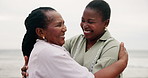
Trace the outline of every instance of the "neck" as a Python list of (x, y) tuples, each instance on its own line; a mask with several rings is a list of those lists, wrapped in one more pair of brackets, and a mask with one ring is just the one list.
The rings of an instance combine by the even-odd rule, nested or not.
[(87, 40), (86, 43), (86, 51), (87, 51), (98, 41), (96, 40)]
[(102, 36), (105, 32), (105, 30), (102, 34), (93, 39), (87, 39), (86, 44), (86, 51), (87, 51), (96, 43), (98, 39), (102, 37)]

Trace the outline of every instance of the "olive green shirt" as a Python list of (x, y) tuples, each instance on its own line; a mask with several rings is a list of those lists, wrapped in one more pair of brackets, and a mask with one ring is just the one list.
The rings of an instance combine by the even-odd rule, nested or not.
[[(65, 42), (64, 47), (70, 52), (71, 56), (72, 57), (81, 65), (87, 67), (89, 71), (91, 71), (93, 73), (97, 72), (97, 71), (110, 65), (116, 61), (118, 60), (119, 47), (120, 47), (119, 45), (120, 43), (112, 37), (111, 36), (108, 30), (107, 29), (103, 36), (99, 39), (97, 41), (87, 52), (85, 52), (86, 50), (86, 39), (83, 34), (79, 35), (78, 35), (70, 39)], [(111, 71), (110, 69), (109, 71)]]

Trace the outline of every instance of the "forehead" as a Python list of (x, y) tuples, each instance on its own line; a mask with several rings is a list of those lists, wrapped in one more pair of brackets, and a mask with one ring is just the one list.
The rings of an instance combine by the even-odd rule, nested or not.
[(56, 11), (48, 11), (44, 14), (46, 14), (48, 20), (50, 20), (50, 23), (57, 22), (59, 22), (64, 21), (61, 15)]
[(95, 10), (90, 8), (85, 8), (84, 12), (83, 13), (83, 17), (87, 17), (98, 18), (102, 18), (101, 14)]

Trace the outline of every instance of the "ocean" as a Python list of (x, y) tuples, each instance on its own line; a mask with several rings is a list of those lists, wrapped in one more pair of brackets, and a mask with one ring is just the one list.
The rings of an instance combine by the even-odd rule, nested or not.
[[(21, 50), (0, 50), (0, 78), (21, 78), (21, 72), (20, 68), (24, 65), (24, 60)], [(136, 50), (128, 50), (129, 58), (128, 65), (126, 69), (124, 70), (123, 75), (124, 78), (148, 78), (148, 73), (147, 75), (148, 71), (148, 51)]]
[(148, 51), (144, 50), (128, 50), (129, 58), (128, 65), (124, 72), (124, 78), (148, 78)]

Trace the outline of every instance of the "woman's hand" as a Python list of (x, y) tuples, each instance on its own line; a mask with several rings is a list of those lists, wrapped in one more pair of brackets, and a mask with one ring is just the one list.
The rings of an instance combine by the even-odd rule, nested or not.
[(118, 57), (119, 55), (119, 60), (123, 61), (123, 63), (125, 66), (126, 68), (128, 61), (128, 54), (125, 47), (124, 48), (124, 43), (122, 41), (120, 44), (120, 49), (119, 53)]
[(26, 78), (28, 75), (28, 73), (26, 71), (28, 68), (27, 64), (28, 66), (28, 60), (29, 60), (27, 56), (24, 56), (25, 63), (23, 67), (21, 69), (22, 78)]
[(120, 44), (120, 49), (119, 53), (118, 57), (119, 55), (119, 60), (112, 64), (100, 70), (94, 74), (95, 78), (115, 78), (120, 75), (121, 72), (127, 67), (128, 59), (128, 54), (125, 47), (124, 48), (124, 44), (122, 41)]

